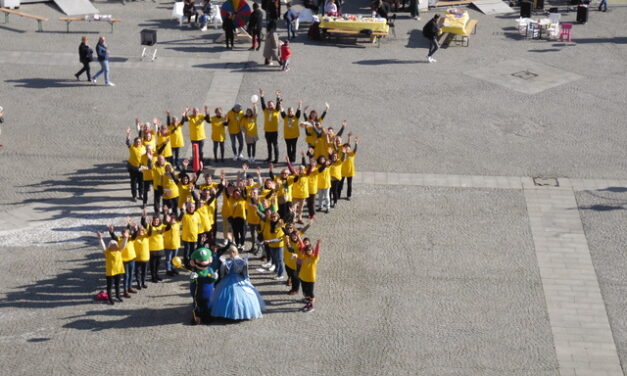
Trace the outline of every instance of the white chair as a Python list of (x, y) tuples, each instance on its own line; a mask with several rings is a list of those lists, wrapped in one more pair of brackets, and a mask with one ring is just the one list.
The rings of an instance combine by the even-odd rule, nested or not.
[(181, 2), (175, 2), (172, 11), (171, 19), (176, 19), (179, 21), (179, 25), (182, 26), (183, 22), (183, 16), (184, 18), (183, 11), (184, 5), (183, 1), (179, 1)]
[(528, 25), (530, 20), (529, 18), (519, 18), (517, 21), (519, 35), (526, 36), (527, 34), (528, 29)]
[(548, 18), (549, 18), (551, 24), (559, 24), (561, 18), (561, 14), (559, 13), (550, 13)]

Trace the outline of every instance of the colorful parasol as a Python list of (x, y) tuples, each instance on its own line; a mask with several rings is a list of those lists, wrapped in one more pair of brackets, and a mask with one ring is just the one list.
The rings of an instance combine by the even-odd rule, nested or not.
[(233, 20), (236, 27), (245, 27), (252, 12), (251, 9), (246, 0), (226, 0), (223, 4), (221, 8), (221, 15), (223, 19), (229, 16), (229, 14), (234, 14), (234, 18)]

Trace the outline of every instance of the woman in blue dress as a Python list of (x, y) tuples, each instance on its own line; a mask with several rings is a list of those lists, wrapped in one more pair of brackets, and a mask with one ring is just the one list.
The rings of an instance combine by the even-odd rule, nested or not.
[(237, 247), (231, 246), (228, 251), (228, 256), (224, 254), (221, 258), (222, 264), (220, 268), (220, 273), (222, 278), (217, 284), (211, 299), (211, 314), (215, 317), (221, 317), (236, 320), (247, 320), (261, 317), (262, 313), (265, 309), (265, 305), (262, 298), (256, 289), (249, 280), (247, 260), (240, 257)]

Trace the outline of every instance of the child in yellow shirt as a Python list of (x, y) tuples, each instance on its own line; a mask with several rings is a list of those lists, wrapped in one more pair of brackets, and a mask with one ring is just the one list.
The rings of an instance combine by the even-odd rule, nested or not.
[(298, 276), (301, 282), (303, 293), (307, 302), (303, 310), (305, 312), (310, 312), (314, 311), (313, 303), (315, 302), (314, 289), (314, 285), (316, 281), (317, 271), (317, 264), (319, 260), (319, 256), (321, 240), (317, 241), (315, 248), (311, 245), (309, 238), (303, 238), (304, 247), (304, 254), (302, 255), (300, 269)]

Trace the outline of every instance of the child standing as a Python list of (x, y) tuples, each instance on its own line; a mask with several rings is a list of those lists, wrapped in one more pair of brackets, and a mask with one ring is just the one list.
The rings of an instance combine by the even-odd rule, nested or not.
[(314, 311), (313, 303), (315, 302), (314, 289), (314, 285), (316, 281), (317, 268), (317, 264), (319, 260), (319, 256), (321, 240), (317, 241), (315, 248), (313, 248), (308, 238), (303, 239), (304, 247), (304, 253), (301, 260), (300, 270), (298, 276), (300, 280), (304, 296), (307, 302), (303, 310), (305, 312), (310, 312)]
[(105, 256), (105, 267), (107, 287), (107, 292), (109, 299), (109, 303), (113, 305), (114, 303), (111, 295), (112, 291), (111, 290), (113, 285), (115, 285), (116, 298), (119, 302), (123, 301), (120, 295), (120, 281), (121, 277), (125, 272), (122, 257), (122, 250), (126, 247), (130, 233), (126, 230), (123, 235), (123, 240), (120, 246), (117, 241), (111, 240), (107, 247), (105, 245), (101, 231), (96, 233)]
[(284, 40), (283, 44), (280, 48), (280, 54), (281, 70), (286, 72), (289, 71), (289, 66), (291, 54), (291, 49), (289, 45), (289, 40), (285, 39), (287, 40)]

